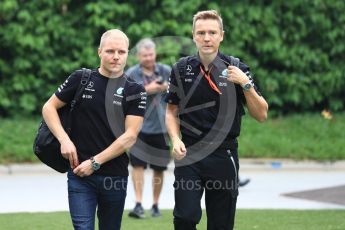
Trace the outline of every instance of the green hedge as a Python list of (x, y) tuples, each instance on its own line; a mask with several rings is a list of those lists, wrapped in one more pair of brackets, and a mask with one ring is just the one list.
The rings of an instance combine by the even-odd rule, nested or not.
[[(192, 17), (198, 10), (213, 9), (219, 10), (224, 20), (225, 38), (221, 50), (226, 53), (240, 57), (250, 65), (264, 95), (267, 99), (272, 110), (279, 113), (306, 111), (318, 111), (326, 107), (335, 111), (344, 110), (345, 106), (345, 81), (344, 77), (345, 43), (345, 2), (340, 0), (328, 0), (254, 1), (245, 0), (239, 1), (213, 1), (209, 3), (199, 0), (189, 1), (175, 0), (119, 1), (45, 0), (35, 1), (1, 0), (0, 8), (0, 116), (8, 116), (16, 114), (29, 115), (39, 113), (43, 102), (52, 94), (60, 83), (74, 70), (80, 67), (98, 67), (97, 48), (101, 34), (106, 30), (112, 28), (119, 28), (127, 33), (133, 46), (141, 37), (152, 37), (175, 36), (190, 38)], [(186, 53), (185, 40), (163, 40), (159, 56), (160, 60), (171, 65), (180, 54)], [(133, 64), (133, 58), (128, 62)]]

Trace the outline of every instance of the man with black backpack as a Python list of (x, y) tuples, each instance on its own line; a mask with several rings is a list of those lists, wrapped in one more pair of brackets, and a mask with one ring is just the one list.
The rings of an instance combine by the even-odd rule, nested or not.
[(238, 191), (238, 174), (239, 166), (237, 150), (237, 138), (240, 133), (241, 117), (245, 113), (243, 105), (246, 104), (250, 115), (258, 121), (263, 122), (267, 117), (268, 105), (255, 86), (247, 65), (241, 62), (236, 58), (222, 54), (218, 50), (224, 34), (222, 20), (215, 10), (197, 12), (193, 19), (193, 39), (198, 50), (198, 54), (182, 58), (174, 65), (170, 78), (169, 90), (165, 100), (167, 102), (166, 121), (168, 132), (172, 141), (173, 151), (175, 158), (175, 180), (174, 184), (175, 192), (174, 223), (175, 229), (195, 229), (202, 215), (200, 203), (204, 190), (207, 218), (207, 230), (226, 229), (233, 229)]
[(134, 144), (142, 125), (145, 111), (146, 95), (145, 89), (139, 84), (127, 78), (124, 71), (128, 55), (129, 40), (122, 31), (114, 29), (105, 32), (101, 38), (98, 53), (100, 60), (100, 67), (93, 70), (81, 98), (73, 110), (69, 135), (61, 124), (58, 114), (58, 110), (65, 106), (69, 106), (80, 84), (82, 71), (74, 71), (43, 106), (43, 117), (49, 128), (61, 144), (61, 153), (65, 159), (68, 159), (70, 166), (68, 173), (68, 189), (69, 207), (74, 229), (94, 229), (96, 207), (98, 217), (99, 229), (120, 229), (126, 194), (128, 173), (128, 157), (124, 152)]

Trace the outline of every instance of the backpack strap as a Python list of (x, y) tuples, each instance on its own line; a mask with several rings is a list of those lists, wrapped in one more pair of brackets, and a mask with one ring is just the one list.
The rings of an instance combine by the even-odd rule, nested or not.
[(235, 56), (230, 56), (222, 54), (220, 54), (220, 57), (221, 59), (224, 63), (227, 66), (232, 65), (230, 66), (235, 66), (239, 68), (240, 62), (239, 58), (233, 57)]
[(88, 83), (90, 79), (91, 74), (91, 70), (86, 68), (82, 68), (82, 75), (80, 83), (74, 95), (74, 97), (70, 104), (70, 108), (68, 112), (66, 127), (65, 129), (66, 129), (67, 134), (70, 134), (71, 130), (72, 118), (72, 113), (76, 105), (80, 100), (84, 91), (84, 90)]
[(234, 57), (232, 56), (228, 56), (230, 59), (230, 65), (234, 66), (239, 67), (239, 62), (240, 64), (239, 58)]
[(77, 102), (81, 99), (82, 94), (90, 79), (91, 74), (91, 70), (86, 68), (82, 68), (82, 75), (80, 83), (77, 89), (73, 99), (71, 102), (71, 107), (70, 111), (73, 111)]
[(176, 93), (181, 98), (183, 94), (183, 86), (181, 78), (184, 78), (186, 73), (186, 69), (188, 57), (182, 57), (173, 65), (172, 69), (176, 79), (177, 85), (175, 86), (170, 85), (169, 90)]
[(180, 58), (178, 62), (177, 61), (176, 65), (177, 63), (178, 73), (181, 75), (178, 77), (185, 76), (186, 72), (186, 68), (188, 59), (188, 57), (184, 57)]

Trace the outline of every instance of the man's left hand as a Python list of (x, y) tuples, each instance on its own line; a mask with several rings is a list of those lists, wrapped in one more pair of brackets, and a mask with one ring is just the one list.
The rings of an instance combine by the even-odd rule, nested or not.
[(249, 79), (247, 76), (242, 70), (235, 66), (228, 66), (228, 71), (227, 80), (236, 84), (243, 85), (247, 83), (248, 83)]
[(83, 177), (91, 175), (94, 171), (92, 167), (92, 163), (91, 160), (86, 160), (83, 162), (77, 167), (73, 170), (73, 173), (77, 175), (78, 176)]

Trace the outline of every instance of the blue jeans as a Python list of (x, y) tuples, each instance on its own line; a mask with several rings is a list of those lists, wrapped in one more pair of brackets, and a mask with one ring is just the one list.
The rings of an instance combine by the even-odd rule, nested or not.
[(99, 230), (120, 230), (126, 195), (128, 176), (105, 176), (93, 174), (87, 177), (81, 177), (77, 176), (70, 170), (67, 175), (68, 179), (68, 193), (70, 214), (73, 224), (75, 230), (94, 230), (96, 208), (97, 206), (97, 215), (99, 222)]

